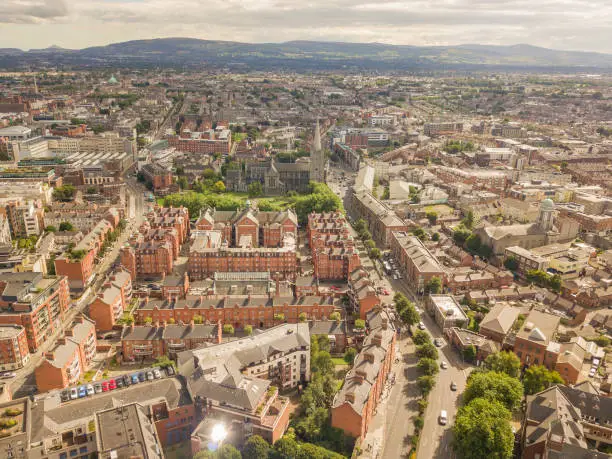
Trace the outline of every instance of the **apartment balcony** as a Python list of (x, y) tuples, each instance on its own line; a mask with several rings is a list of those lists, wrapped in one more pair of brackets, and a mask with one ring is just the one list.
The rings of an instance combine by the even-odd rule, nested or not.
[(187, 345), (183, 342), (181, 343), (167, 343), (168, 349), (173, 350), (181, 350), (185, 348), (186, 346)]

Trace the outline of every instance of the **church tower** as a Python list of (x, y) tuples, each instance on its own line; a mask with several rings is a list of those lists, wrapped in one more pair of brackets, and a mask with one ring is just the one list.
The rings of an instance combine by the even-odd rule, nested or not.
[(553, 230), (555, 208), (554, 203), (551, 199), (546, 199), (541, 202), (538, 219), (538, 225), (542, 231), (547, 232)]
[(318, 119), (317, 119), (314, 133), (314, 137), (311, 149), (310, 160), (310, 180), (323, 183), (325, 180), (325, 158), (321, 143), (320, 128)]

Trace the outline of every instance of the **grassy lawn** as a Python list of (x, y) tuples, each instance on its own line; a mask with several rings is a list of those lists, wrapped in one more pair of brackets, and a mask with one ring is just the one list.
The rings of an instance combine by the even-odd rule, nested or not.
[(426, 206), (424, 209), (426, 213), (429, 212), (436, 212), (439, 216), (443, 216), (452, 214), (454, 211), (454, 209), (446, 205), (442, 204), (440, 204), (436, 205)]
[(331, 359), (335, 366), (347, 366), (347, 364), (344, 359), (345, 358), (337, 357), (332, 357), (332, 359)]

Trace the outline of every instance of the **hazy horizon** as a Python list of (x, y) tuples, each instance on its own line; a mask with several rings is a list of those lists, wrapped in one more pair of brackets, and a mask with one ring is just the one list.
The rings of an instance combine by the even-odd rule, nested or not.
[(0, 18), (0, 48), (40, 49), (55, 45), (65, 48), (78, 49), (132, 40), (181, 37), (254, 43), (275, 43), (297, 40), (424, 46), (449, 46), (462, 44), (504, 45), (525, 44), (559, 50), (612, 53), (612, 4), (601, 0), (554, 1), (550, 0), (446, 0), (433, 4), (425, 0), (408, 1), (386, 0), (312, 0), (306, 4), (298, 0), (263, 0), (255, 3), (242, 0), (207, 0), (205, 4), (197, 0), (25, 0), (5, 0)]

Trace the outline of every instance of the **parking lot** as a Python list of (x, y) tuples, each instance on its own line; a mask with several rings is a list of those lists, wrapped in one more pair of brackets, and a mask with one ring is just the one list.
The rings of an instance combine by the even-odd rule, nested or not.
[(62, 403), (68, 403), (74, 400), (92, 396), (102, 393), (118, 390), (132, 385), (141, 384), (160, 379), (175, 376), (174, 367), (170, 366), (165, 368), (147, 368), (103, 380), (64, 389), (59, 392), (60, 399)]

